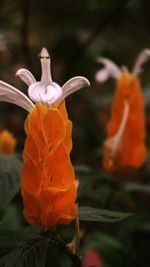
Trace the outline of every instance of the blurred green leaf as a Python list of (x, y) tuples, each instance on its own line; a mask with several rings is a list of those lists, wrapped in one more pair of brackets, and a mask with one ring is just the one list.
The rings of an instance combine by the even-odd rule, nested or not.
[(122, 266), (123, 260), (123, 256), (124, 246), (117, 238), (112, 236), (112, 235), (107, 234), (96, 231), (97, 232), (93, 232), (87, 235), (82, 245), (81, 249), (81, 253), (83, 254), (91, 248), (96, 250), (100, 252), (100, 256), (101, 255), (104, 262), (104, 266), (115, 266), (119, 267)]
[(23, 224), (24, 226), (24, 220), (22, 206), (17, 206), (18, 203), (14, 203), (15, 201), (11, 203), (5, 211), (3, 218), (0, 221), (0, 231), (5, 229), (13, 230), (15, 231), (20, 229), (20, 227), (21, 229)]
[(103, 172), (101, 169), (101, 173), (99, 170), (96, 170), (86, 165), (77, 165), (76, 164), (75, 169), (77, 176), (84, 177), (92, 178), (102, 180), (100, 179), (104, 180), (105, 180), (105, 179), (109, 181), (110, 180), (112, 180), (112, 175), (106, 172)]
[[(78, 191), (78, 200), (80, 197), (80, 201), (84, 199), (82, 198), (86, 198), (86, 204), (87, 202), (87, 198), (89, 198), (89, 200), (97, 201), (103, 204), (104, 203), (106, 202), (108, 197), (109, 197), (111, 190), (111, 186), (115, 185), (111, 175), (105, 172), (105, 173), (101, 171), (101, 172), (97, 170), (93, 169), (88, 166), (84, 165), (79, 165), (75, 167), (76, 175), (76, 176), (79, 180), (80, 181)], [(99, 194), (99, 193), (101, 189), (101, 194)], [(84, 205), (84, 203), (81, 204)], [(93, 193), (94, 190), (94, 195)]]
[(97, 208), (82, 206), (84, 207), (79, 207), (78, 213), (79, 219), (80, 220), (85, 221), (89, 221), (106, 222), (110, 223), (114, 222), (119, 221), (126, 218), (130, 217), (131, 215), (130, 213), (126, 213), (113, 211), (102, 209), (97, 209)]
[(122, 243), (114, 237), (108, 234), (97, 232), (91, 232), (85, 239), (85, 241), (83, 245), (82, 246), (82, 252), (86, 251), (87, 249), (91, 248), (102, 251), (104, 250), (111, 249), (109, 248), (116, 250), (123, 250), (123, 248), (124, 248)]
[(5, 210), (18, 191), (19, 189), (19, 182), (20, 178), (19, 175), (22, 163), (19, 160), (12, 156), (8, 156), (4, 155), (6, 156), (0, 156), (0, 219), (2, 218)]
[(145, 184), (147, 185), (135, 183), (127, 183), (124, 185), (124, 189), (127, 191), (131, 191), (145, 193), (150, 194), (150, 184)]

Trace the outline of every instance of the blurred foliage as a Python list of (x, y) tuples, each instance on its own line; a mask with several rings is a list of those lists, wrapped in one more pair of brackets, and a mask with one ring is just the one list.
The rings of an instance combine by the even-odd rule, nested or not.
[(19, 190), (19, 182), (20, 178), (19, 174), (22, 163), (17, 159), (11, 156), (0, 156), (0, 220), (2, 216), (4, 211), (5, 211), (11, 201)]
[[(149, 211), (150, 203), (150, 151), (146, 163), (140, 170), (114, 175), (105, 173), (102, 167), (103, 143), (105, 136), (106, 125), (109, 119), (111, 105), (115, 87), (114, 81), (109, 81), (104, 84), (97, 84), (94, 80), (95, 73), (100, 66), (96, 61), (98, 56), (109, 57), (119, 65), (126, 65), (131, 70), (139, 52), (145, 48), (150, 47), (150, 1), (144, 0), (82, 0), (60, 0), (0, 0), (0, 79), (10, 83), (27, 94), (27, 88), (15, 75), (18, 68), (23, 67), (27, 68), (34, 74), (36, 78), (40, 80), (40, 63), (38, 55), (43, 46), (47, 47), (51, 55), (53, 79), (61, 85), (68, 79), (76, 75), (83, 75), (91, 81), (91, 88), (85, 88), (79, 92), (68, 97), (67, 104), (69, 116), (73, 122), (73, 140), (72, 161), (75, 166), (77, 178), (81, 181), (78, 192), (78, 200), (79, 206), (89, 206), (98, 210), (116, 212), (122, 214), (130, 214), (134, 216), (113, 223), (105, 222), (101, 220), (97, 222), (81, 221), (81, 252), (82, 256), (90, 248), (97, 250), (103, 261), (103, 267), (150, 267), (149, 249), (150, 243), (150, 215)], [(63, 266), (68, 267), (72, 265), (70, 259), (58, 244), (50, 245), (54, 238), (44, 233), (42, 229), (28, 226), (22, 215), (22, 201), (19, 190), (19, 173), (21, 164), (19, 159), (14, 158), (8, 161), (7, 157), (0, 158), (0, 216), (3, 217), (0, 222), (0, 266), (33, 266), (38, 267), (47, 266)], [(17, 150), (21, 155), (25, 139), (24, 123), (27, 113), (19, 108), (7, 103), (0, 103), (0, 128), (7, 128), (12, 131), (18, 142)], [(146, 140), (149, 152), (150, 140), (150, 63), (145, 63), (141, 79), (146, 106), (147, 139)], [(69, 226), (59, 226), (58, 230), (66, 245), (74, 236), (74, 222)]]

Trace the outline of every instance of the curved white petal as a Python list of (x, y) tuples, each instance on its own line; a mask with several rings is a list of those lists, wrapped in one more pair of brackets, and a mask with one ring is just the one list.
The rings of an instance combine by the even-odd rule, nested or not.
[(52, 84), (46, 87), (40, 82), (37, 82), (29, 86), (28, 92), (29, 96), (34, 102), (39, 103), (45, 103), (49, 104), (49, 105), (58, 101), (62, 96), (62, 88), (57, 84), (53, 82)]
[(85, 86), (90, 86), (90, 82), (85, 77), (79, 76), (75, 76), (77, 77), (74, 77), (67, 81), (62, 87), (63, 95), (62, 94), (62, 99), (66, 98), (69, 95), (80, 89)]
[(20, 91), (14, 87), (0, 80), (0, 101), (2, 101), (12, 103), (17, 105), (23, 108), (29, 112), (31, 111), (34, 106), (34, 105), (28, 97)]
[(137, 76), (138, 75), (142, 72), (142, 66), (149, 58), (150, 60), (150, 49), (146, 49), (142, 51), (139, 55), (137, 59), (134, 67), (132, 73)]
[(104, 82), (108, 79), (110, 75), (109, 71), (106, 67), (96, 72), (95, 76), (95, 80), (99, 82)]
[(114, 159), (116, 155), (116, 153), (120, 147), (122, 139), (124, 133), (128, 118), (129, 114), (129, 104), (126, 100), (124, 103), (124, 108), (122, 117), (120, 125), (118, 130), (116, 134), (113, 136), (109, 138), (104, 142), (104, 146), (105, 146), (111, 149), (111, 153), (109, 161), (110, 165), (110, 167), (113, 163)]
[(98, 62), (103, 64), (104, 66), (104, 68), (98, 71), (95, 76), (96, 81), (101, 82), (107, 81), (106, 80), (110, 77), (114, 77), (112, 78), (118, 79), (121, 74), (121, 71), (119, 67), (114, 63), (110, 60), (106, 58), (100, 58), (99, 57)]
[(19, 76), (21, 80), (27, 84), (29, 86), (33, 83), (37, 82), (36, 81), (34, 77), (30, 71), (26, 69), (22, 68), (20, 69), (16, 72), (16, 76)]

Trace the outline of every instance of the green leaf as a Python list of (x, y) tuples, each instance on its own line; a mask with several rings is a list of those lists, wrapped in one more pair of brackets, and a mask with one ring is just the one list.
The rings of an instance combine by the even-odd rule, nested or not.
[(32, 226), (19, 230), (21, 231), (17, 231), (5, 229), (0, 230), (0, 258), (5, 255), (9, 253), (10, 251), (14, 250), (19, 246), (26, 242), (27, 242), (32, 239), (33, 240), (37, 239), (38, 238), (42, 238), (43, 229), (39, 226)]
[(6, 156), (0, 156), (0, 220), (3, 216), (3, 213), (18, 191), (19, 189), (19, 182), (20, 178), (19, 175), (22, 163), (19, 160), (12, 156), (8, 156), (4, 155)]
[(0, 263), (0, 267), (44, 267), (45, 265), (48, 247), (48, 245), (47, 240), (46, 240), (42, 238), (36, 238), (38, 239), (28, 241), (21, 244), (15, 249), (11, 252), (5, 256), (1, 258)]
[(23, 229), (19, 231), (17, 231), (6, 229), (0, 229), (0, 250), (3, 247), (9, 248), (13, 248), (17, 247), (19, 243), (33, 239), (41, 237), (42, 231), (43, 231), (42, 227), (34, 225), (35, 226), (30, 226)]
[(131, 215), (130, 213), (126, 213), (113, 211), (102, 209), (93, 208), (93, 207), (82, 206), (81, 208), (80, 206), (78, 212), (79, 220), (84, 221), (106, 222), (110, 223), (122, 220), (123, 219), (130, 217)]
[[(16, 249), (12, 252), (2, 258), (1, 257), (0, 263), (0, 267), (19, 267), (19, 265), (17, 263), (18, 259), (20, 258), (22, 253), (22, 249), (18, 247), (17, 249)], [(21, 263), (20, 267), (23, 266)]]

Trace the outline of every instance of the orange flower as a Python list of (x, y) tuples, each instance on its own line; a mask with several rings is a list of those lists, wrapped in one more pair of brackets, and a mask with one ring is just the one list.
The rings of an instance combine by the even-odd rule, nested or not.
[(3, 130), (0, 134), (0, 154), (9, 154), (9, 155), (14, 153), (16, 144), (16, 141), (12, 134), (8, 131), (7, 130)]
[(67, 224), (76, 217), (76, 199), (78, 182), (75, 178), (75, 174), (70, 159), (70, 153), (72, 146), (72, 141), (71, 137), (72, 133), (72, 124), (68, 117), (65, 105), (65, 98), (72, 93), (80, 89), (84, 86), (89, 86), (89, 81), (85, 78), (81, 76), (77, 76), (72, 78), (61, 87), (56, 83), (52, 81), (50, 66), (50, 58), (47, 50), (44, 47), (41, 52), (41, 59), (42, 73), (40, 81), (36, 81), (31, 72), (25, 69), (21, 69), (17, 71), (17, 75), (28, 85), (28, 93), (30, 97), (36, 104), (35, 104), (25, 95), (17, 89), (2, 81), (0, 81), (0, 101), (10, 102), (22, 107), (29, 112), (28, 116), (25, 123), (25, 129), (27, 136), (23, 155), (24, 163), (21, 175), (21, 188), (24, 206), (24, 213), (25, 217), (30, 224), (38, 224), (43, 226), (46, 228), (51, 228), (60, 223)]
[(72, 130), (72, 124), (68, 119), (64, 101), (57, 107), (50, 107), (44, 104), (37, 104), (27, 118), (25, 123), (27, 136), (23, 155), (24, 159), (24, 165), (21, 174), (22, 178), (21, 183), (22, 192), (24, 204), (24, 215), (30, 224), (38, 224), (42, 225), (46, 228), (50, 228), (60, 223), (66, 224), (76, 217), (76, 203), (75, 205), (77, 190), (74, 170), (73, 168), (69, 156), (72, 144), (71, 136)]
[(146, 159), (147, 153), (145, 142), (146, 135), (145, 122), (144, 105), (144, 101), (141, 89), (139, 80), (137, 77), (141, 69), (141, 66), (148, 57), (150, 53), (150, 50), (144, 50), (140, 55), (135, 66), (132, 74), (128, 73), (127, 69), (120, 70), (115, 64), (110, 61), (106, 59), (102, 59), (102, 62), (107, 66), (103, 70), (97, 73), (96, 76), (98, 80), (105, 80), (110, 75), (117, 79), (117, 86), (115, 95), (112, 107), (111, 118), (107, 126), (107, 139), (104, 143), (104, 155), (103, 162), (104, 168), (108, 171), (126, 170), (127, 169), (140, 167)]
[[(41, 61), (42, 73), (40, 81), (36, 81), (34, 77), (30, 71), (26, 69), (19, 69), (16, 74), (18, 76), (28, 85), (28, 90), (29, 98), (17, 89), (14, 87), (0, 80), (0, 101), (10, 102), (23, 108), (29, 112), (28, 116), (25, 123), (25, 129), (27, 136), (23, 155), (24, 161), (24, 165), (21, 174), (21, 187), (24, 205), (24, 215), (30, 224), (38, 224), (48, 228), (54, 227), (57, 224), (66, 224), (76, 217), (76, 199), (78, 182), (75, 178), (75, 174), (70, 159), (70, 153), (72, 146), (72, 141), (71, 137), (72, 133), (72, 124), (68, 117), (64, 99), (71, 94), (85, 86), (90, 86), (89, 82), (85, 77), (79, 76), (74, 77), (67, 81), (62, 87), (52, 81), (50, 66), (50, 58), (47, 49), (43, 48), (41, 52)], [(37, 104), (34, 105), (30, 98)]]

